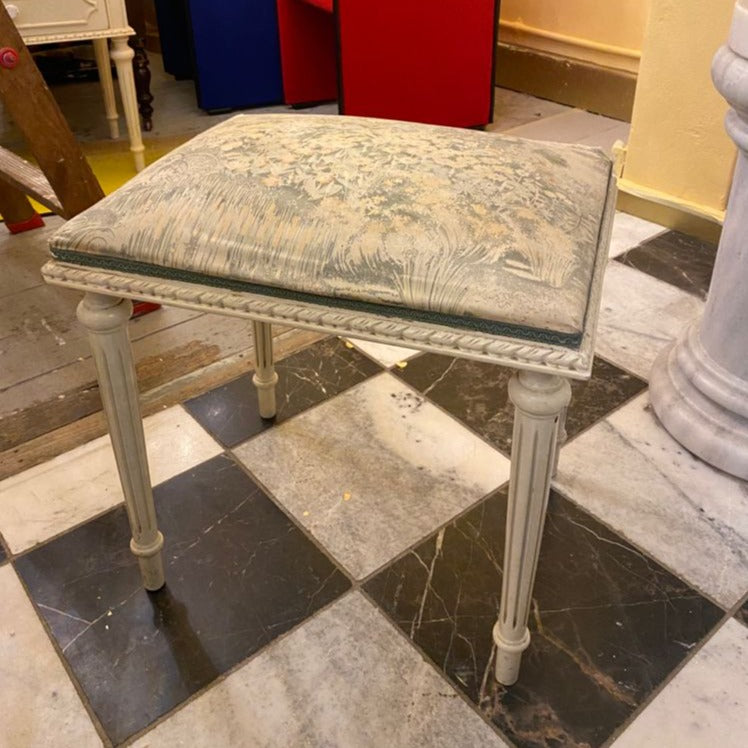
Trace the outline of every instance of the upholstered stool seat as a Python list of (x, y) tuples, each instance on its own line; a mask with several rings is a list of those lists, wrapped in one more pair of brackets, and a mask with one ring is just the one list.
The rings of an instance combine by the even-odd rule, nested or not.
[(243, 115), (211, 129), (162, 159), (148, 171), (70, 222), (52, 239), (52, 253), (64, 262), (231, 288), (438, 323), (460, 328), (578, 346), (583, 332), (611, 164), (601, 151), (400, 122), (323, 116)]
[(207, 131), (160, 160), (110, 196), (66, 224), (51, 240), (52, 261), (42, 270), (47, 281), (88, 291), (78, 315), (89, 331), (133, 532), (132, 549), (140, 559), (146, 587), (157, 590), (165, 582), (159, 553), (163, 540), (156, 526), (126, 326), (130, 297), (246, 317), (254, 321), (257, 384), (262, 416), (273, 417), (275, 408), (270, 322), (277, 322), (497, 362), (522, 370), (509, 387), (516, 412), (502, 609), (494, 634), (498, 650), (496, 675), (504, 684), (516, 680), (520, 654), (529, 642), (526, 621), (555, 452), (563, 436), (563, 414), (570, 395), (567, 378), (588, 378), (592, 366), (593, 341), (614, 202), (610, 160), (598, 149), (528, 141), (494, 134), (363, 118), (286, 115), (247, 115), (234, 118)]

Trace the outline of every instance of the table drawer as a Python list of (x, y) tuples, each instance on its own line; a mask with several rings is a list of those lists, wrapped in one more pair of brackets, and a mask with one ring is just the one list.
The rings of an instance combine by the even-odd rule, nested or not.
[(27, 37), (103, 30), (108, 28), (109, 24), (106, 0), (2, 0), (23, 37)]

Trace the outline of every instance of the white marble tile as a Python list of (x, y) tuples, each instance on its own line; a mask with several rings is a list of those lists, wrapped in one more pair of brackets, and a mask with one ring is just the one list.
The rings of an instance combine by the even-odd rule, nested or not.
[(644, 393), (574, 440), (562, 449), (556, 484), (562, 492), (671, 569), (679, 576), (727, 608), (740, 599), (748, 588), (748, 484), (716, 470), (694, 457), (669, 436), (656, 419)]
[(506, 133), (514, 136), (538, 140), (568, 143), (579, 143), (595, 137), (599, 138), (601, 134), (610, 131), (620, 131), (621, 121), (577, 109), (573, 109), (507, 130)]
[(605, 130), (601, 127), (600, 131), (578, 139), (576, 142), (582, 145), (601, 148), (610, 156), (614, 156), (613, 149), (616, 142), (624, 143), (628, 141), (631, 125), (627, 122), (615, 121), (618, 123), (608, 128), (606, 123)]
[(495, 91), (494, 121), (486, 127), (487, 131), (501, 132), (563, 112), (571, 111), (571, 107), (523, 93), (497, 87)]
[(614, 218), (609, 257), (616, 257), (646, 241), (667, 231), (667, 229), (659, 224), (653, 223), (632, 215), (617, 211)]
[(748, 628), (730, 619), (656, 697), (613, 744), (615, 748), (742, 748), (746, 745), (748, 729)]
[[(14, 553), (18, 553), (63, 531), (123, 501), (115, 462), (108, 434), (74, 449), (49, 461), (0, 482), (0, 530)], [(145, 418), (144, 423), (152, 482), (156, 485), (220, 453), (223, 449), (179, 405)]]
[(508, 479), (510, 461), (389, 373), (383, 373), (245, 443), (234, 452), (285, 507), (358, 579), (366, 576)]
[(378, 362), (384, 367), (389, 368), (405, 361), (420, 353), (419, 350), (401, 347), (387, 344), (383, 344), (365, 340), (351, 338), (347, 342), (353, 345)]
[(596, 344), (596, 352), (611, 362), (643, 378), (648, 380), (652, 364), (661, 350), (681, 334), (689, 323), (703, 312), (704, 303), (694, 296), (647, 274), (611, 260), (606, 271)]
[(0, 569), (0, 597), (2, 608), (0, 619), (0, 745), (10, 748), (45, 748), (49, 746), (79, 748), (103, 745), (75, 689), (43, 628), (12, 567), (9, 563)]
[(136, 748), (240, 746), (267, 748), (278, 746), (338, 746), (348, 748), (455, 748), (496, 747), (506, 745), (431, 666), (398, 634), (384, 616), (358, 592), (353, 592), (271, 647), (136, 742)]

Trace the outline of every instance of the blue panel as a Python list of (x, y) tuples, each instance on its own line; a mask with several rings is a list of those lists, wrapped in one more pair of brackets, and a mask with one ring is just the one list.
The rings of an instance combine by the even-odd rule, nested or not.
[(194, 50), (198, 103), (201, 108), (209, 110), (228, 109), (279, 103), (283, 98), (276, 4), (276, 0), (188, 0), (189, 4)]
[(179, 80), (193, 78), (194, 70), (189, 24), (188, 11), (186, 0), (155, 0), (155, 7), (158, 25), (162, 58), (165, 71)]

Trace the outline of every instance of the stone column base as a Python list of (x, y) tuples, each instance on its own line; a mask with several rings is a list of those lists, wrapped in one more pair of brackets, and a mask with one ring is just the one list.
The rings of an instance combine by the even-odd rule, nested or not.
[(717, 364), (706, 351), (700, 341), (698, 323), (694, 323), (680, 340), (660, 354), (652, 369), (650, 383), (650, 399), (655, 412), (666, 429), (677, 441), (706, 462), (741, 479), (748, 480), (748, 383), (732, 374)]

